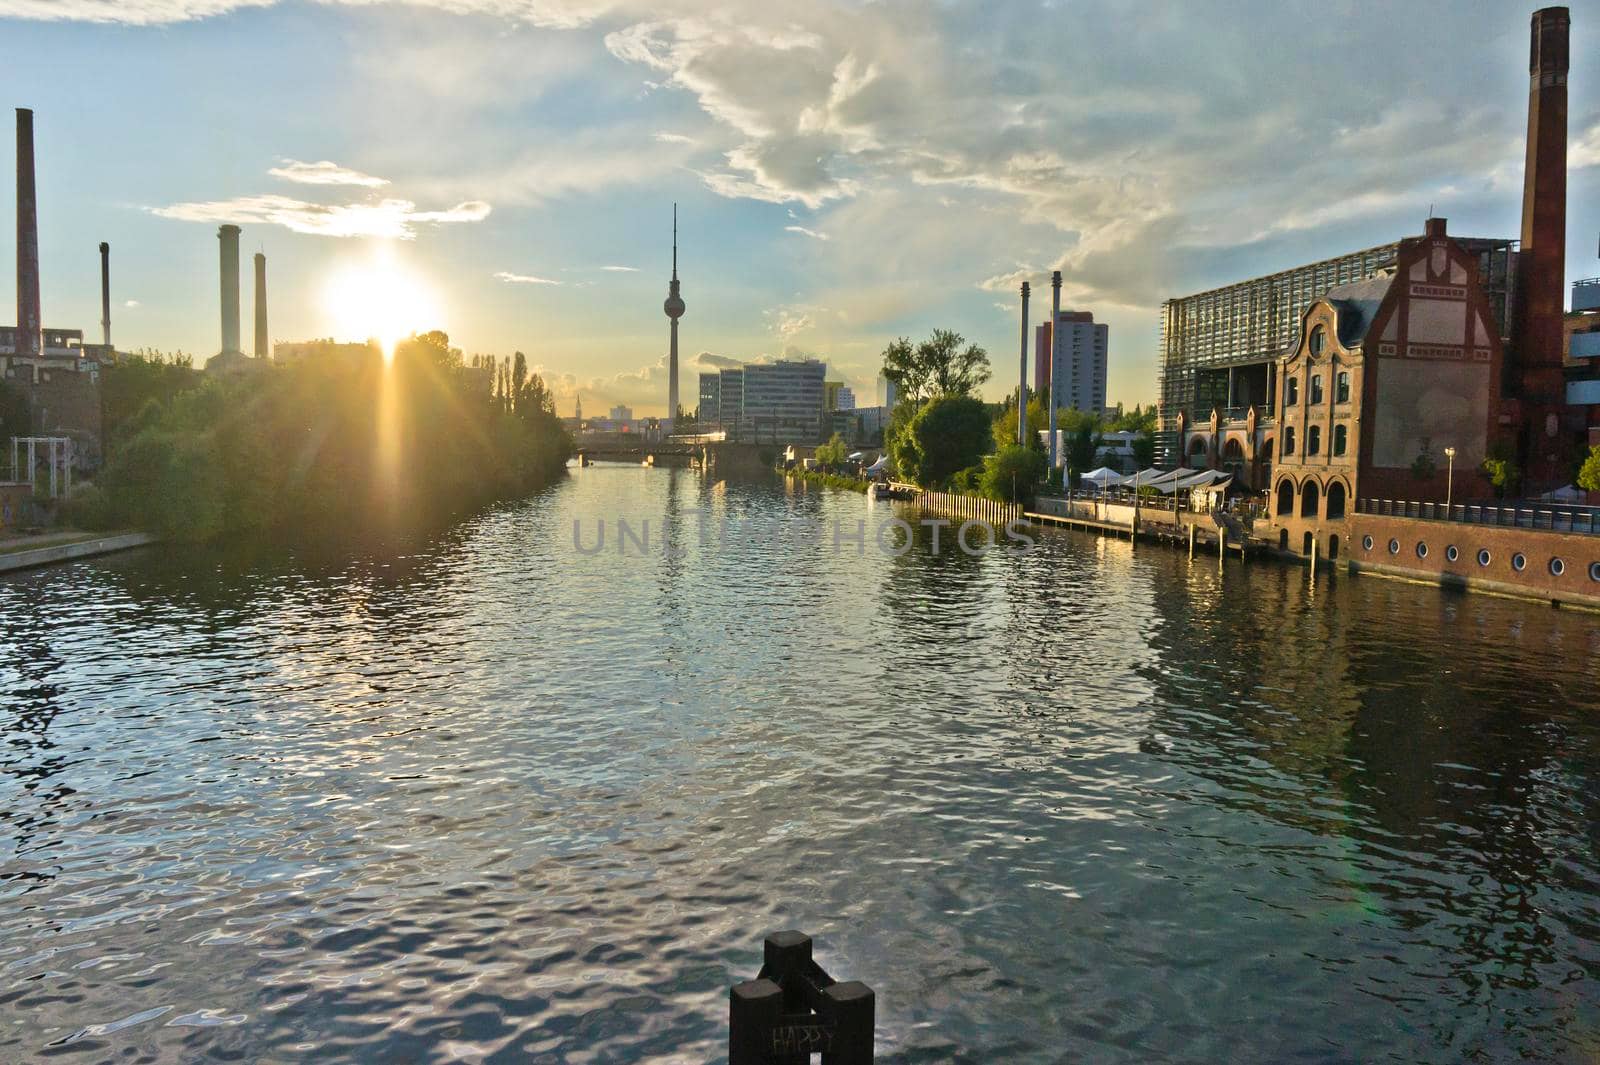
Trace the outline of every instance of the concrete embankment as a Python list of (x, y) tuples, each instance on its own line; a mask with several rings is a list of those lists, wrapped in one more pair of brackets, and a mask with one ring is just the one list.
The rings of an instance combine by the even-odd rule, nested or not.
[(151, 534), (133, 532), (104, 536), (94, 537), (0, 552), (0, 573), (107, 554), (154, 543), (157, 539)]

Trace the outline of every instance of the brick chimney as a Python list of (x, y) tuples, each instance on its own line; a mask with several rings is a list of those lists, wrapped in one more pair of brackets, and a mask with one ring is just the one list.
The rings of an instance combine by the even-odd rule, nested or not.
[(42, 350), (42, 318), (40, 300), (39, 262), (33, 128), (33, 111), (18, 107), (16, 116), (17, 328), (17, 354), (38, 356)]
[(1567, 7), (1550, 7), (1534, 12), (1531, 25), (1530, 84), (1519, 273), (1521, 282), (1516, 315), (1516, 386), (1524, 403), (1540, 408), (1564, 405), (1564, 387), (1562, 375), (1568, 88), (1570, 16)]

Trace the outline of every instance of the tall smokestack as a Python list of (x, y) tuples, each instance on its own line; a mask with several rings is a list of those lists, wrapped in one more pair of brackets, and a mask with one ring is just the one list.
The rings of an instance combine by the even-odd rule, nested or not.
[(99, 245), (101, 263), (103, 344), (109, 347), (111, 343), (110, 300), (110, 277), (109, 258), (110, 244), (102, 241)]
[(40, 298), (37, 216), (32, 109), (17, 108), (16, 116), (17, 301), (18, 354), (38, 356), (42, 350), (42, 320)]
[(1560, 406), (1564, 401), (1564, 386), (1561, 372), (1563, 349), (1564, 245), (1565, 241), (1569, 40), (1570, 17), (1567, 7), (1550, 7), (1535, 12), (1531, 19), (1530, 88), (1519, 271), (1521, 282), (1517, 311), (1517, 357), (1522, 401), (1535, 406)]
[(1017, 443), (1025, 446), (1027, 438), (1026, 408), (1027, 402), (1027, 347), (1029, 327), (1029, 303), (1030, 285), (1025, 280), (1020, 287), (1021, 303), (1021, 326), (1018, 413), (1019, 421)]
[(240, 353), (240, 302), (239, 245), (240, 227), (227, 223), (219, 228), (218, 235), (220, 251), (221, 333), (221, 354)]
[(255, 343), (255, 357), (265, 359), (269, 357), (268, 346), (266, 288), (266, 256), (259, 252), (254, 255), (255, 279), (255, 319), (254, 323)]

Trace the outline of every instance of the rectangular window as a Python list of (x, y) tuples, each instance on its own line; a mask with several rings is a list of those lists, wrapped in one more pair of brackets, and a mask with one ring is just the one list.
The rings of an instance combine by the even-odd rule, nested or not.
[(1322, 377), (1319, 373), (1318, 375), (1313, 375), (1310, 379), (1310, 401), (1313, 405), (1322, 403), (1323, 397)]
[(1338, 372), (1336, 379), (1336, 402), (1341, 403), (1347, 403), (1350, 399), (1350, 376), (1348, 372)]
[(1308, 426), (1307, 443), (1307, 455), (1316, 455), (1320, 453), (1320, 426)]
[(1291, 425), (1284, 428), (1283, 454), (1287, 456), (1295, 454), (1295, 427)]
[(1346, 455), (1348, 430), (1346, 425), (1340, 424), (1335, 426), (1333, 431), (1332, 454), (1336, 456)]
[(1286, 379), (1286, 406), (1292, 406), (1298, 404), (1298, 379), (1295, 377), (1290, 377)]

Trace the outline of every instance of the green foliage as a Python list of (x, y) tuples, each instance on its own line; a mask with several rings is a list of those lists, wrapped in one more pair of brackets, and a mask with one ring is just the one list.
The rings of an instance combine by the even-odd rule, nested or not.
[(1065, 445), (1065, 464), (1076, 476), (1089, 471), (1093, 468), (1099, 444), (1098, 422), (1090, 418), (1079, 422), (1066, 438)]
[(872, 482), (864, 478), (813, 470), (797, 470), (790, 471), (788, 475), (809, 483), (838, 489), (865, 493)]
[(1076, 433), (1086, 429), (1097, 438), (1103, 431), (1103, 427), (1098, 417), (1092, 413), (1069, 408), (1057, 408), (1057, 428), (1069, 433)]
[(991, 499), (1007, 502), (1026, 502), (1032, 500), (1045, 477), (1047, 457), (1039, 449), (1011, 444), (984, 458), (979, 489), (981, 494)]
[(970, 396), (945, 396), (924, 402), (894, 436), (891, 452), (894, 465), (901, 476), (925, 487), (944, 487), (957, 472), (978, 463), (991, 442), (990, 418), (984, 403)]
[(1153, 435), (1148, 432), (1142, 432), (1131, 443), (1135, 465), (1137, 469), (1142, 470), (1150, 468), (1154, 465), (1156, 446)]
[(1498, 441), (1490, 446), (1486, 457), (1480, 467), (1481, 472), (1486, 476), (1497, 498), (1502, 498), (1509, 493), (1514, 493), (1520, 484), (1522, 474), (1514, 459), (1514, 448), (1502, 441)]
[[(1015, 445), (1017, 436), (1017, 416), (1016, 393), (1014, 389), (1010, 399), (994, 422), (992, 429), (995, 447), (999, 449)], [(1028, 400), (1026, 408), (1028, 431), (1026, 438), (1026, 446), (1041, 450), (1046, 446), (1040, 435), (1046, 428), (1048, 414), (1043, 401), (1037, 395)]]
[(199, 387), (202, 375), (193, 368), (191, 357), (142, 352), (126, 356), (101, 370), (102, 433), (107, 452), (114, 453), (123, 442), (159, 415), (160, 407), (181, 393)]
[[(1126, 412), (1112, 419), (1106, 427), (1106, 432), (1120, 432), (1129, 431), (1145, 434), (1153, 434), (1157, 426), (1157, 412), (1154, 406), (1146, 410), (1136, 404), (1131, 412)], [(1140, 468), (1144, 468), (1149, 464), (1142, 464)]]
[(992, 377), (987, 352), (975, 344), (968, 344), (960, 334), (947, 330), (935, 330), (929, 339), (915, 345), (907, 338), (898, 338), (883, 351), (883, 375), (895, 384), (902, 399), (915, 403), (932, 398), (969, 395)]
[(75, 484), (70, 496), (61, 503), (58, 510), (58, 522), (67, 527), (90, 530), (102, 530), (114, 527), (115, 523), (108, 496), (93, 482), (80, 482)]
[(980, 494), (984, 468), (982, 463), (960, 470), (951, 478), (949, 487), (952, 492), (965, 495), (976, 495)]
[(838, 433), (834, 433), (830, 440), (826, 443), (817, 447), (813, 460), (820, 466), (842, 466), (847, 460), (850, 449), (843, 436)]
[(541, 379), (527, 372), (525, 360), (467, 366), (443, 333), (429, 333), (400, 342), (389, 365), (375, 352), (367, 359), (311, 360), (220, 380), (213, 378), (164, 399), (148, 395), (137, 415), (124, 421), (124, 437), (99, 478), (110, 520), (179, 540), (202, 540), (255, 528), (302, 536), (412, 530), (433, 525), (499, 498), (522, 494), (559, 476), (573, 447)]
[(1576, 479), (1577, 486), (1591, 492), (1600, 492), (1600, 445), (1596, 445), (1590, 451), (1579, 470)]

